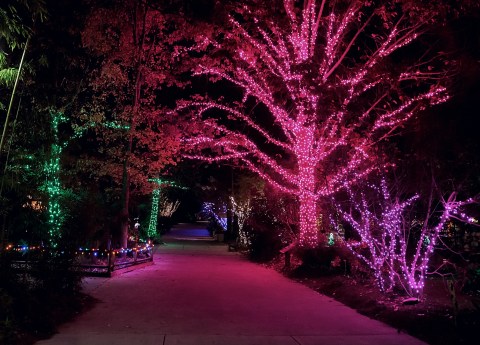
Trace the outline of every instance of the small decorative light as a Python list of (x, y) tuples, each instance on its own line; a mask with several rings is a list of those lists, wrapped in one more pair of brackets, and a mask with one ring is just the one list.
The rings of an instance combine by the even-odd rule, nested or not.
[(327, 241), (328, 246), (332, 246), (336, 243), (335, 242), (334, 234), (330, 232), (328, 238), (328, 243)]

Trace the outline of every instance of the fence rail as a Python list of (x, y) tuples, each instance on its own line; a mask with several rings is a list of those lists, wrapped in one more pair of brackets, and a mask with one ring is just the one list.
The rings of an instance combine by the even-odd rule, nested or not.
[[(153, 246), (147, 245), (128, 249), (107, 250), (91, 249), (80, 249), (71, 254), (71, 260), (67, 268), (79, 274), (89, 276), (97, 276), (110, 277), (124, 270), (141, 266), (149, 265), (153, 263)], [(25, 247), (20, 247), (19, 249), (11, 250), (6, 253), (9, 264), (15, 270), (25, 272), (40, 270), (43, 262), (44, 268), (45, 250), (41, 248), (30, 249)], [(48, 265), (49, 269), (60, 269), (60, 266), (56, 267), (53, 260), (53, 264)], [(66, 256), (64, 252), (57, 252), (61, 255)]]

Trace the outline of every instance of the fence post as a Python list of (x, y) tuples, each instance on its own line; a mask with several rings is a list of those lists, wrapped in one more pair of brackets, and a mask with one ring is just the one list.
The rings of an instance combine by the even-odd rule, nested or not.
[(111, 249), (111, 239), (109, 239), (107, 243), (107, 253), (108, 257), (107, 266), (107, 272), (109, 276), (113, 270), (112, 259), (112, 255), (114, 255), (113, 251)]

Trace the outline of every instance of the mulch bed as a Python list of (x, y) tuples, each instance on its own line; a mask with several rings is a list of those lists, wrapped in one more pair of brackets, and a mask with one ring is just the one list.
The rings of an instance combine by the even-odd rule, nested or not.
[(316, 268), (308, 268), (293, 264), (291, 269), (285, 270), (282, 257), (271, 262), (266, 266), (280, 272), (292, 279), (316, 291), (332, 298), (356, 310), (362, 314), (390, 325), (400, 332), (407, 333), (433, 345), (463, 345), (480, 343), (480, 295), (469, 295), (456, 291), (458, 310), (456, 314), (445, 280), (440, 277), (427, 279), (424, 292), (424, 297), (419, 303), (406, 306), (403, 302), (406, 297), (400, 294), (391, 293), (387, 294), (382, 293), (371, 279), (364, 277), (354, 277), (347, 275), (343, 272), (323, 270)]

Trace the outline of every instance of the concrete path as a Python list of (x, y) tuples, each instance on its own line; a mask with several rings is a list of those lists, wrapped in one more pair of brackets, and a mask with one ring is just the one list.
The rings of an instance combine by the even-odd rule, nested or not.
[(339, 345), (347, 344), (358, 345), (418, 345), (424, 343), (379, 322), (372, 320), (337, 302), (286, 278), (277, 273), (250, 262), (237, 253), (229, 253), (225, 245), (213, 242), (204, 229), (181, 225), (164, 238), (166, 244), (157, 247), (154, 265), (111, 278), (89, 278), (84, 280), (84, 290), (98, 300), (97, 304), (90, 310), (77, 317), (74, 321), (61, 327), (59, 333), (48, 340), (38, 342), (39, 345), (97, 345), (101, 344), (122, 345), (140, 344), (145, 345)]

